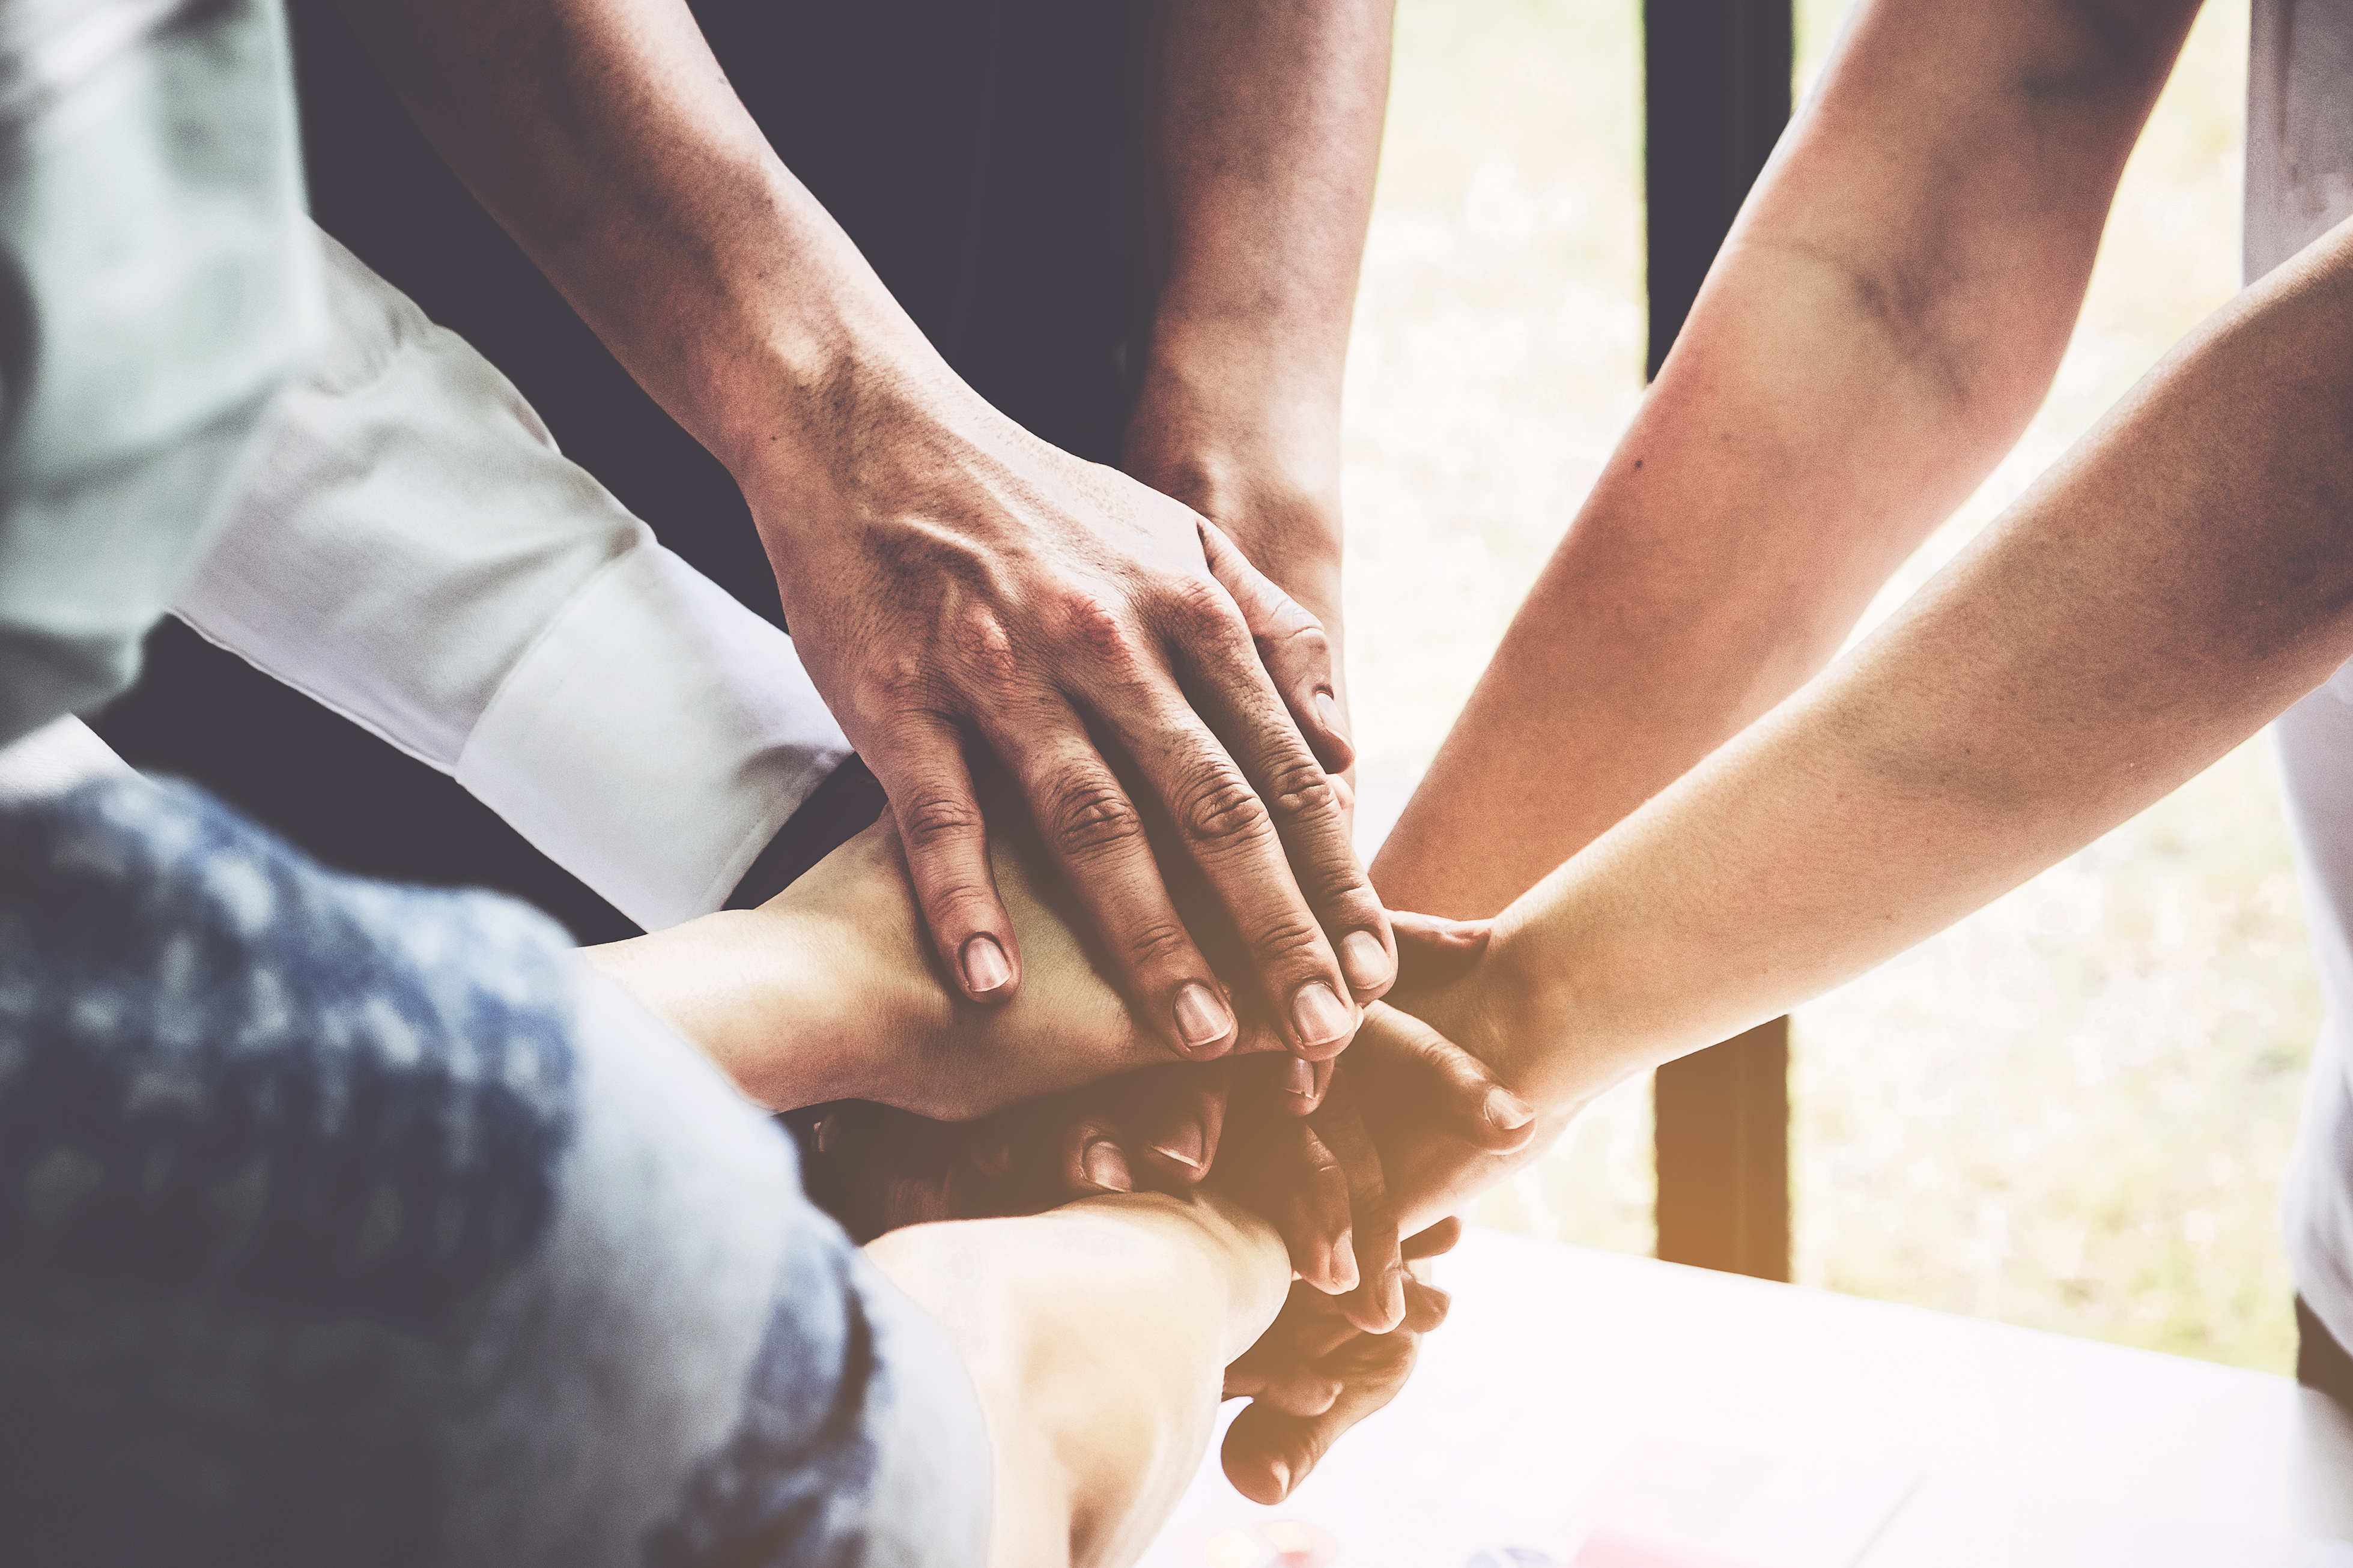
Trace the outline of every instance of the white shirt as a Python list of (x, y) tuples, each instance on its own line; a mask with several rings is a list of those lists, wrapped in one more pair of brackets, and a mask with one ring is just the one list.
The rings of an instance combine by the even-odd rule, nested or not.
[(669, 552), (587, 473), (561, 456), (543, 422), (499, 371), (322, 233), (330, 325), (326, 349), (275, 412), (237, 501), (173, 608), (196, 631), (457, 780), (539, 848), (642, 926), (655, 930), (718, 908), (783, 823), (850, 751), (784, 635)]
[[(2339, 1344), (2353, 1348), (2353, 664), (2281, 716), (2275, 728), (2308, 922), (2325, 1005), (2297, 1141), (2284, 1189), (2286, 1240), (2298, 1291)], [(2353, 213), (2353, 0), (2254, 0), (2251, 47), (2244, 272), (2252, 283)]]

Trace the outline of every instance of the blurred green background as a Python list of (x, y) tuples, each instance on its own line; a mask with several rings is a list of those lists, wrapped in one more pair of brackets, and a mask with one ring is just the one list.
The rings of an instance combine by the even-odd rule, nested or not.
[[(2258, 738), (2159, 805), (1932, 942), (1797, 1015), (1794, 1086), (1798, 1278), (1810, 1284), (2284, 1373), (2295, 1343), (2276, 1197), (2317, 1008), (2267, 739)], [(1401, 0), (1393, 105), (1349, 375), (1347, 647), (1362, 763), (1360, 829), (1369, 847), (1393, 820), (1640, 397), (1642, 347), (1640, 6), (1630, 0)], [(2243, 0), (2213, 0), (2125, 178), (2080, 324), (2048, 402), (2012, 457), (1898, 575), (1870, 620), (1915, 589), (2237, 284), (2247, 15)], [(1648, 1086), (1635, 1083), (1595, 1108), (1544, 1163), (1485, 1201), (1482, 1220), (1567, 1239), (1647, 1253), (1653, 1192)], [(1828, 52), (1845, 9), (1839, 0), (1799, 0), (1799, 93)]]

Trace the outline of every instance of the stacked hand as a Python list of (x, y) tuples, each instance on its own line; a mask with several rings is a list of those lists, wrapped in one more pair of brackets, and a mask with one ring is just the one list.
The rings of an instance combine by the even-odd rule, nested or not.
[[(1536, 1131), (1531, 1114), (1477, 1062), (1408, 1016), (1377, 1005), (1315, 1111), (1303, 1119), (1254, 1111), (1257, 1096), (1211, 1092), (1220, 1080), (1271, 1066), (1267, 1060), (1157, 1067), (960, 1125), (862, 1102), (829, 1107), (817, 1125), (807, 1179), (811, 1194), (862, 1240), (910, 1223), (1035, 1213), (1074, 1197), (1145, 1188), (1181, 1194), (1206, 1179), (1268, 1215), (1282, 1235), (1299, 1279), (1276, 1325), (1229, 1370), (1226, 1394), (1254, 1400), (1229, 1433), (1223, 1459), (1235, 1486), (1259, 1501), (1277, 1501), (1303, 1479), (1342, 1431), (1391, 1399), (1411, 1368), (1419, 1338), (1443, 1319), (1447, 1302), (1418, 1265), (1451, 1247), (1460, 1228), (1448, 1219), (1400, 1242), (1381, 1156), (1362, 1116), (1366, 1106), (1416, 1108), (1417, 1150), (1469, 1164), (1512, 1156)], [(1201, 1165), (1172, 1161), (1155, 1143), (1171, 1124), (1207, 1129)]]
[[(1009, 1002), (974, 1004), (951, 986), (932, 956), (894, 822), (887, 816), (760, 910), (723, 914), (596, 952), (597, 962), (714, 1055), (749, 1093), (779, 1110), (826, 1103), (807, 1177), (811, 1193), (861, 1240), (920, 1221), (1035, 1213), (1083, 1194), (1150, 1189), (1182, 1195), (1208, 1178), (1268, 1216), (1282, 1237), (1301, 1287), (1273, 1331), (1235, 1369), (1232, 1388), (1261, 1405), (1228, 1449), (1237, 1483), (1258, 1496), (1293, 1485), (1341, 1428), (1387, 1400), (1410, 1364), (1413, 1341), (1442, 1314), (1443, 1301), (1409, 1272), (1409, 1260), (1443, 1249), (1432, 1237), (1400, 1243), (1399, 1212), (1427, 1213), (1419, 1192), (1392, 1190), (1399, 1169), (1480, 1169), (1514, 1157), (1536, 1133), (1534, 1114), (1478, 1060), (1409, 1015), (1375, 1002), (1346, 1055), (1299, 1087), (1282, 1032), (1246, 1009), (1224, 1054), (1208, 1061), (1173, 1060), (1155, 1026), (1113, 988), (1113, 971), (1039, 845), (1005, 811), (990, 819), (993, 878), (1028, 954), (1028, 982)], [(1484, 928), (1396, 916), (1408, 977), (1426, 994), (1479, 962)]]
[[(1349, 1042), (1356, 1004), (1380, 996), (1396, 973), (1386, 917), (1354, 852), (1330, 773), (1348, 765), (1328, 642), (1318, 622), (1192, 510), (1115, 470), (1071, 458), (959, 391), (915, 378), (871, 405), (841, 411), (860, 427), (816, 432), (816, 448), (850, 455), (817, 483), (799, 467), (746, 485), (776, 561), (786, 609), (812, 678), (891, 798), (923, 923), (959, 993), (976, 1002), (1013, 996), (1034, 959), (992, 873), (991, 834), (1006, 814), (974, 774), (973, 742), (1011, 775), (1014, 806), (1037, 824), (1119, 984), (1152, 1032), (1183, 1058), (1218, 1057), (1237, 1041), (1236, 988), (1302, 1060), (1328, 1060)], [(1178, 869), (1198, 877), (1241, 949), (1241, 964), (1214, 966), (1168, 878)], [(1155, 853), (1146, 821), (1167, 825), (1166, 853)]]

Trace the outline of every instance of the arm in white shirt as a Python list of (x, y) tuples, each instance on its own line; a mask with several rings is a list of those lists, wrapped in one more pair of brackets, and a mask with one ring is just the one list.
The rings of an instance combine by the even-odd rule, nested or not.
[(541, 849), (641, 925), (655, 930), (718, 908), (780, 826), (849, 752), (785, 636), (666, 550), (587, 473), (561, 456), (544, 425), (499, 371), (322, 233), (331, 324), (325, 351), (276, 412), (238, 501), (174, 608), (196, 631), (457, 780)]

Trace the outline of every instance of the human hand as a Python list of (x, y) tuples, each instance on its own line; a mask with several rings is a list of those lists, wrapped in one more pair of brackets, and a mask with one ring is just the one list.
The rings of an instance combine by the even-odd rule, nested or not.
[[(860, 1243), (902, 1226), (944, 1220), (1031, 1215), (1083, 1197), (1151, 1190), (1181, 1197), (1197, 1184), (1218, 1145), (1231, 1063), (1163, 1064), (1076, 1091), (1035, 1100), (972, 1122), (946, 1123), (871, 1102), (849, 1100), (821, 1108), (807, 1125), (803, 1180), (811, 1198)], [(1197, 1154), (1175, 1159), (1162, 1146), (1182, 1152), (1189, 1146)]]
[[(1528, 1163), (1555, 1142), (1578, 1106), (1538, 1111), (1516, 1093), (1509, 1094), (1514, 1114), (1531, 1117), (1514, 1142), (1506, 1143), (1472, 1138), (1424, 1113), (1419, 1079), (1474, 1065), (1483, 1080), (1508, 1086), (1515, 1071), (1513, 995), (1516, 982), (1490, 961), (1492, 921), (1461, 921), (1392, 910), (1403, 971), (1393, 1001), (1381, 1008), (1378, 1047), (1355, 1051), (1371, 1069), (1359, 1077), (1358, 1090), (1367, 1125), (1383, 1153), (1400, 1221), (1411, 1230), (1434, 1224)], [(1395, 1070), (1398, 1064), (1418, 1063), (1419, 1070)]]
[[(971, 1120), (1008, 1105), (1150, 1066), (1215, 1068), (1218, 1063), (1171, 1063), (1158, 1035), (1118, 993), (1067, 889), (1018, 811), (998, 811), (989, 826), (989, 851), (1003, 900), (1030, 952), (1030, 982), (1017, 997), (987, 1006), (968, 1002), (949, 984), (925, 939), (892, 816), (885, 816), (757, 910), (716, 913), (665, 931), (587, 951), (589, 958), (715, 1058), (750, 1098), (778, 1110), (840, 1100), (871, 1100), (947, 1121)], [(1287, 1042), (1251, 1009), (1242, 1012), (1233, 1049), (1240, 1053), (1282, 1053)], [(1206, 1166), (1216, 1140), (1216, 1122), (1197, 1116), (1171, 1133)], [(1284, 1056), (1278, 1060), (1309, 1081), (1330, 1068)], [(1194, 1074), (1188, 1084), (1217, 1084), (1221, 1105), (1223, 1078)]]
[(1110, 469), (1079, 461), (1023, 432), (968, 395), (918, 388), (857, 413), (856, 455), (824, 495), (742, 474), (776, 563), (787, 617), (811, 676), (892, 801), (924, 923), (963, 994), (976, 1001), (1009, 998), (1023, 984), (1023, 950), (989, 866), (985, 821), (963, 747), (970, 735), (1003, 760), (1110, 956), (1113, 973), (1167, 1046), (1190, 1059), (1223, 1053), (1237, 1037), (1236, 1007), (1171, 899), (1144, 828), (1147, 811), (1162, 813), (1237, 934), (1247, 970), (1293, 1052), (1320, 1061), (1346, 1047), (1360, 1003), (1386, 991), (1396, 966), (1386, 918), (1356, 859), (1326, 772), (1351, 760), (1345, 738), (1315, 699), (1334, 689), (1328, 645), (1309, 616), (1187, 508)]
[(833, 1106), (821, 1123), (808, 1180), (812, 1194), (860, 1239), (905, 1223), (1031, 1213), (1074, 1197), (1145, 1188), (1182, 1195), (1208, 1176), (1269, 1217), (1283, 1238), (1294, 1270), (1311, 1289), (1338, 1298), (1334, 1310), (1368, 1332), (1389, 1331), (1411, 1310), (1382, 1153), (1362, 1113), (1355, 1079), (1367, 1081), (1382, 1107), (1410, 1101), (1431, 1126), (1433, 1149), (1508, 1154), (1534, 1134), (1533, 1114), (1467, 1055), (1419, 1025), (1408, 1028), (1377, 1006), (1359, 1048), (1335, 1067), (1332, 1093), (1304, 1120), (1269, 1109), (1270, 1086), (1246, 1081), (1281, 1064), (1268, 1056), (1207, 1064), (1166, 1064), (1020, 1106), (958, 1128), (865, 1104)]
[[(1336, 1298), (1335, 1310), (1367, 1332), (1387, 1332), (1409, 1310), (1398, 1237), (1425, 1228), (1438, 1217), (1393, 1179), (1391, 1141), (1426, 1163), (1444, 1158), (1468, 1163), (1514, 1159), (1537, 1133), (1536, 1114), (1473, 1058), (1420, 1023), (1377, 1003), (1347, 1058), (1335, 1065), (1329, 1094), (1303, 1122), (1252, 1111), (1265, 1098), (1238, 1092), (1227, 1116), (1226, 1152), (1219, 1175), (1270, 1217), (1291, 1248), (1294, 1270), (1311, 1286)], [(1237, 1075), (1246, 1081), (1261, 1061), (1236, 1063)]]
[(1429, 1259), (1451, 1249), (1461, 1237), (1461, 1222), (1449, 1218), (1403, 1242), (1405, 1311), (1387, 1331), (1370, 1331), (1348, 1317), (1332, 1298), (1296, 1282), (1273, 1326), (1227, 1370), (1223, 1395), (1251, 1399), (1229, 1426), (1220, 1452), (1224, 1472), (1237, 1489), (1255, 1502), (1269, 1505), (1283, 1501), (1345, 1430), (1388, 1404), (1403, 1386), (1417, 1361), (1419, 1338), (1443, 1321), (1451, 1301), (1431, 1280)]

